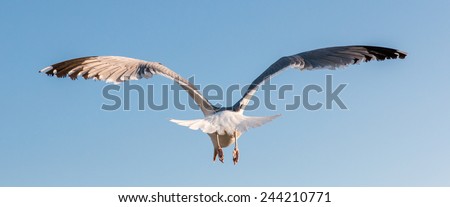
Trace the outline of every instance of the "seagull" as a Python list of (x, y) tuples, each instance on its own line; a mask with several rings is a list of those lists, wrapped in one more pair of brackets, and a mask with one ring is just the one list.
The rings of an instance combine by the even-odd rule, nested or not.
[(195, 130), (200, 130), (209, 136), (214, 147), (213, 162), (218, 157), (220, 161), (224, 162), (223, 148), (234, 144), (233, 156), (233, 163), (237, 164), (239, 160), (238, 140), (242, 134), (251, 128), (256, 128), (271, 121), (281, 115), (258, 117), (245, 116), (243, 113), (250, 100), (262, 83), (288, 68), (293, 68), (301, 70), (334, 69), (373, 60), (381, 61), (387, 59), (404, 59), (408, 53), (396, 49), (374, 46), (342, 46), (323, 48), (300, 53), (294, 55), (281, 57), (264, 71), (251, 83), (241, 99), (232, 106), (222, 107), (215, 106), (208, 101), (192, 83), (159, 62), (150, 62), (132, 58), (117, 56), (93, 56), (71, 59), (51, 65), (38, 72), (60, 78), (69, 76), (73, 80), (80, 76), (86, 79), (100, 80), (117, 84), (127, 81), (145, 78), (150, 78), (154, 75), (160, 75), (172, 80), (181, 86), (197, 104), (203, 113), (204, 119), (182, 120), (169, 119), (174, 123)]

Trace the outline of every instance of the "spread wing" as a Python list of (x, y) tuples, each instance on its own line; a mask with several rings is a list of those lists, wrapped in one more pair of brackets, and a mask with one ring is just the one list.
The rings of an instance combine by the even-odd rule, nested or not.
[(102, 80), (111, 83), (118, 83), (131, 80), (137, 80), (143, 78), (150, 78), (155, 74), (164, 76), (178, 83), (183, 89), (187, 91), (190, 96), (199, 106), (202, 111), (206, 116), (214, 112), (215, 108), (208, 100), (203, 97), (196, 87), (178, 74), (158, 62), (149, 62), (131, 58), (115, 56), (92, 56), (90, 57), (84, 57), (68, 60), (52, 65), (41, 70), (38, 72), (45, 73), (50, 76), (63, 77), (69, 76), (73, 80), (80, 76), (86, 79)]
[(407, 53), (394, 49), (374, 46), (341, 46), (339, 47), (333, 47), (318, 49), (300, 53), (295, 55), (282, 57), (274, 63), (253, 81), (244, 95), (233, 107), (234, 111), (244, 110), (251, 98), (257, 90), (260, 85), (266, 80), (271, 78), (278, 73), (284, 71), (286, 68), (291, 67), (303, 70), (311, 70), (327, 68), (328, 69), (333, 69), (359, 63), (363, 61), (366, 62), (373, 60), (398, 59), (396, 58), (404, 59), (407, 55)]

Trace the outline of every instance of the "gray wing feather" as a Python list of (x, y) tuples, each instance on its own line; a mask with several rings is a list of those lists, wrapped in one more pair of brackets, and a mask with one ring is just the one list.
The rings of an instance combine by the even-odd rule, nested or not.
[(144, 78), (151, 78), (154, 74), (161, 75), (174, 81), (187, 91), (190, 96), (197, 103), (204, 114), (207, 115), (211, 114), (217, 109), (207, 100), (203, 96), (196, 87), (178, 74), (158, 62), (149, 62), (131, 58), (115, 56), (92, 56), (90, 57), (83, 57), (69, 60), (54, 64), (39, 71), (48, 75), (60, 78), (68, 76), (73, 80), (74, 80), (81, 76), (86, 79), (100, 80), (117, 84), (121, 82), (132, 80), (136, 80)]
[(283, 71), (290, 66), (301, 70), (330, 69), (340, 68), (352, 64), (357, 64), (363, 61), (366, 62), (373, 60), (398, 59), (396, 58), (404, 59), (407, 55), (407, 53), (395, 49), (382, 47), (370, 46), (341, 46), (339, 47), (333, 47), (318, 49), (300, 53), (295, 55), (283, 57), (278, 60), (274, 63), (252, 82), (244, 95), (233, 107), (234, 111), (244, 110), (251, 98), (257, 90), (259, 86), (266, 80)]

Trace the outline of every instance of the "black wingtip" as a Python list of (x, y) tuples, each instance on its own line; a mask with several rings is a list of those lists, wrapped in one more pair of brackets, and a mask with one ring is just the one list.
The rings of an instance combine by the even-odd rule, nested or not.
[(405, 59), (408, 54), (408, 53), (401, 51), (397, 50), (398, 54), (398, 58), (401, 59)]
[(367, 49), (370, 54), (375, 56), (377, 60), (394, 59), (398, 59), (396, 58), (403, 59), (407, 56), (407, 53), (396, 49), (383, 47), (373, 46), (361, 46)]

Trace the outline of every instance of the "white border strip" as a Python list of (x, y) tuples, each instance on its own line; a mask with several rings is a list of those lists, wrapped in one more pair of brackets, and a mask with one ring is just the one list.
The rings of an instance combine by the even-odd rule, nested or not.
[[(450, 187), (444, 187), (0, 187), (0, 206), (14, 207), (19, 206), (73, 207), (88, 206), (130, 207), (153, 206), (163, 207), (176, 206), (210, 206), (214, 205), (234, 207), (243, 206), (301, 206), (310, 207), (314, 206), (351, 207), (410, 206), (450, 207)], [(120, 202), (119, 197), (129, 198), (134, 195), (143, 197), (147, 195), (148, 202)], [(208, 200), (217, 200), (221, 194), (223, 199), (242, 200), (249, 197), (251, 202), (232, 202), (228, 201), (220, 203), (204, 202)], [(162, 202), (163, 199), (168, 199), (181, 202)], [(159, 196), (160, 202), (154, 202), (150, 199), (157, 199)], [(318, 201), (320, 193), (323, 197)], [(311, 197), (314, 191), (315, 197)], [(324, 193), (328, 193), (328, 197)]]

